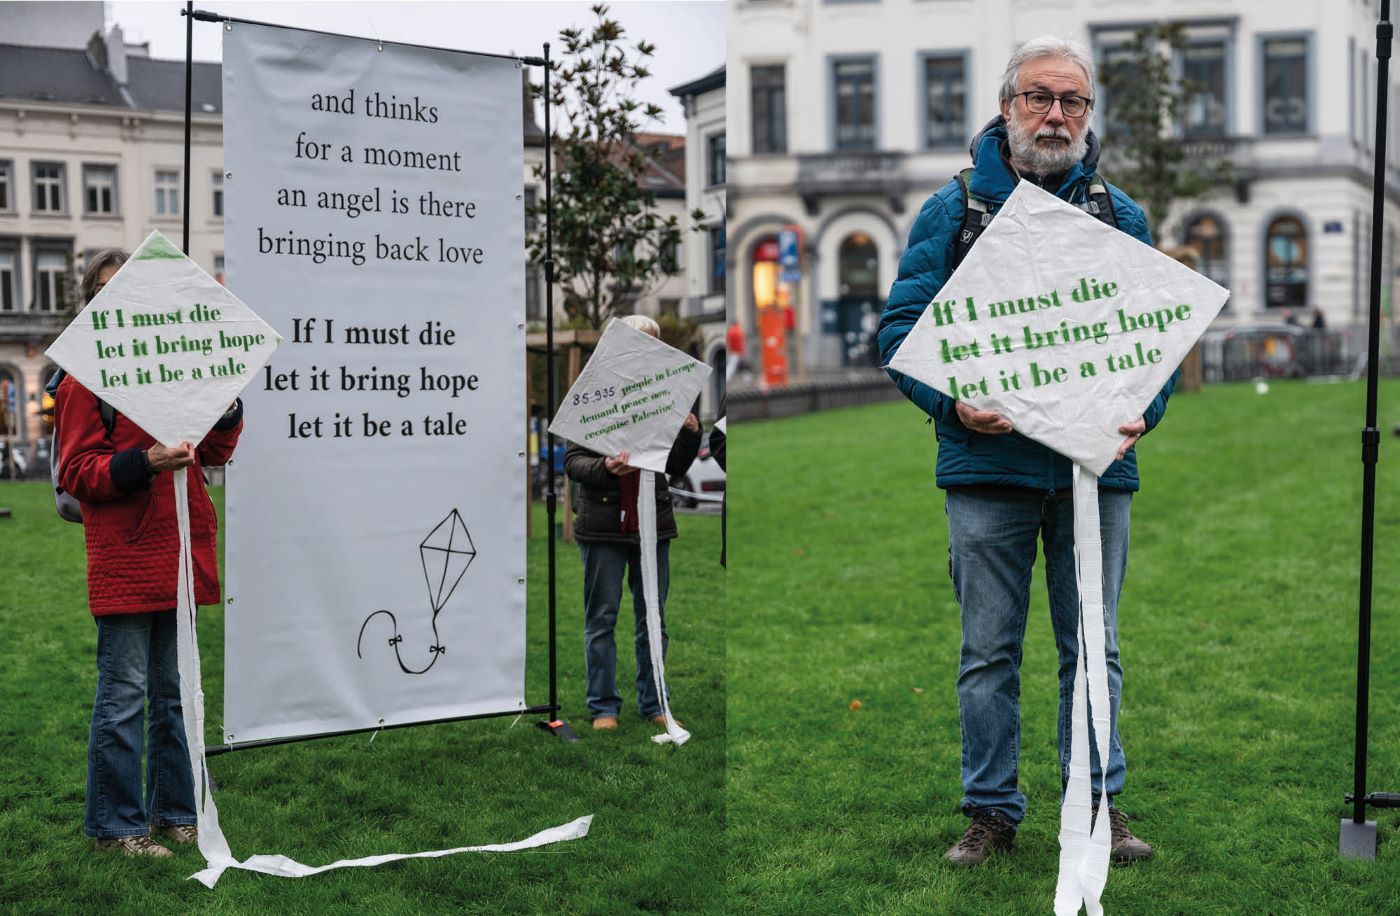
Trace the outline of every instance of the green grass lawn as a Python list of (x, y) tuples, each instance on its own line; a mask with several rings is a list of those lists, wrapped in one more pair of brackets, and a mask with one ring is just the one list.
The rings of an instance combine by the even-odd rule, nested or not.
[[(936, 439), (916, 407), (902, 402), (739, 426), (733, 436), (728, 652), (728, 838), (731, 912), (1050, 913), (1058, 866), (1059, 785), (1054, 744), (1056, 663), (1041, 572), (1037, 572), (1022, 671), (1022, 786), (1030, 805), (1014, 852), (977, 869), (954, 871), (940, 857), (962, 832), (956, 669), (960, 629), (947, 569), (947, 524), (933, 479)], [(1375, 863), (1338, 860), (1338, 826), (1352, 778), (1363, 385), (1280, 383), (1264, 397), (1245, 384), (1174, 397), (1164, 422), (1139, 448), (1144, 487), (1136, 499), (1129, 569), (1120, 611), (1120, 642), (1126, 677), (1121, 725), (1129, 778), (1121, 803), (1139, 834), (1158, 849), (1155, 860), (1112, 871), (1102, 901), (1111, 913), (1379, 913), (1400, 908), (1400, 812), (1379, 812), (1381, 848)], [(1377, 518), (1370, 790), (1400, 791), (1400, 443), (1389, 431), (1400, 421), (1400, 381), (1384, 384)]]
[[(235, 857), (278, 852), (313, 866), (344, 858), (511, 841), (589, 813), (596, 815), (588, 838), (524, 853), (459, 855), (288, 879), (230, 870), (213, 892), (186, 878), (204, 865), (197, 850), (180, 846), (174, 858), (132, 860), (95, 854), (82, 832), (87, 731), (95, 682), (95, 627), (86, 607), (82, 529), (57, 518), (47, 484), (0, 484), (0, 506), (12, 508), (14, 517), (0, 520), (0, 911), (19, 913), (323, 913), (354, 910), (377, 913), (538, 913), (721, 912), (723, 895), (725, 714), (724, 697), (724, 589), (719, 558), (719, 518), (685, 515), (671, 558), (668, 673), (675, 712), (695, 736), (680, 749), (649, 741), (656, 728), (626, 707), (619, 732), (595, 734), (588, 725), (583, 684), (581, 568), (576, 547), (560, 544), (558, 587), (560, 702), (583, 740), (570, 746), (535, 728), (536, 717), (496, 719), (405, 729), (236, 752), (212, 759), (221, 822)], [(540, 510), (531, 542), (526, 700), (547, 703), (545, 528)], [(222, 608), (208, 608), (200, 619), (209, 742), (219, 741), (223, 685)], [(631, 615), (626, 609), (618, 624), (623, 701), (632, 704)]]

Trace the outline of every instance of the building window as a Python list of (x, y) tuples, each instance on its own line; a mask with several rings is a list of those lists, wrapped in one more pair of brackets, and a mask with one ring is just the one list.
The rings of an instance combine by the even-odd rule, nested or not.
[(541, 291), (543, 273), (537, 264), (529, 264), (526, 271), (525, 284), (525, 296), (526, 318), (531, 321), (543, 321), (546, 317), (544, 313)]
[(1200, 254), (1199, 272), (1221, 286), (1229, 288), (1228, 260), (1228, 240), (1226, 226), (1220, 218), (1213, 214), (1200, 214), (1190, 219), (1186, 224), (1183, 236), (1184, 244), (1193, 248)]
[(966, 139), (966, 86), (965, 57), (929, 57), (924, 59), (925, 109), (925, 146), (930, 148), (962, 145)]
[(524, 189), (525, 230), (527, 235), (527, 245), (529, 241), (528, 236), (536, 232), (538, 224), (538, 217), (535, 211), (538, 198), (538, 189), (532, 186)]
[(725, 268), (726, 254), (726, 238), (724, 223), (707, 228), (709, 257), (708, 272), (709, 279), (708, 294), (720, 294), (725, 292), (726, 286)]
[(1181, 71), (1183, 80), (1192, 84), (1184, 119), (1184, 130), (1187, 137), (1223, 137), (1227, 130), (1227, 43), (1223, 40), (1190, 42), (1182, 51)]
[(38, 311), (58, 311), (67, 307), (68, 256), (62, 251), (40, 250), (35, 252), (35, 283), (34, 308)]
[(222, 218), (224, 214), (224, 173), (220, 170), (211, 173), (211, 187), (212, 191), (211, 208), (213, 216), (217, 218)]
[(634, 259), (634, 248), (632, 243), (620, 241), (614, 244), (612, 251), (612, 258), (613, 264), (620, 268), (622, 266), (631, 263)]
[(726, 180), (726, 134), (720, 133), (708, 138), (707, 149), (707, 186), (715, 186), (724, 184)]
[(13, 312), (18, 310), (17, 268), (18, 256), (14, 250), (0, 250), (0, 312)]
[[(680, 242), (669, 245), (658, 244), (658, 256), (660, 269), (667, 274), (675, 274), (679, 272), (681, 259), (681, 249)], [(664, 243), (664, 238), (659, 241)]]
[(1270, 308), (1303, 308), (1307, 306), (1308, 281), (1309, 277), (1308, 241), (1302, 221), (1292, 216), (1280, 216), (1269, 224), (1266, 235), (1266, 305)]
[(157, 170), (155, 174), (155, 215), (160, 216), (176, 216), (180, 214), (179, 203), (179, 193), (180, 175), (178, 171), (172, 170)]
[(781, 65), (754, 66), (751, 70), (751, 79), (753, 152), (757, 154), (764, 153), (783, 153), (787, 151), (785, 83), (785, 67)]
[(875, 58), (833, 60), (833, 105), (835, 125), (835, 149), (840, 150), (873, 150), (876, 146), (875, 106), (876, 102), (875, 79)]
[(1308, 62), (1308, 43), (1306, 37), (1298, 37), (1267, 39), (1263, 41), (1263, 85), (1262, 94), (1263, 133), (1268, 134), (1287, 134), (1306, 133), (1308, 126), (1309, 101), (1307, 80)]
[(35, 162), (33, 166), (33, 211), (37, 213), (66, 213), (64, 189), (64, 163), (47, 163)]
[(221, 285), (225, 285), (225, 258), (222, 254), (214, 256), (214, 279)]
[(12, 160), (0, 160), (0, 212), (12, 211), (15, 206), (14, 177), (14, 165)]
[(1116, 104), (1110, 84), (1121, 86), (1131, 85), (1136, 82), (1141, 67), (1137, 57), (1130, 48), (1122, 43), (1103, 46), (1099, 65), (1101, 90), (1095, 106), (1102, 112), (1103, 132), (1105, 136), (1122, 135), (1124, 127), (1120, 106)]
[(109, 165), (84, 165), (84, 197), (85, 213), (92, 215), (112, 215), (116, 213), (116, 167)]

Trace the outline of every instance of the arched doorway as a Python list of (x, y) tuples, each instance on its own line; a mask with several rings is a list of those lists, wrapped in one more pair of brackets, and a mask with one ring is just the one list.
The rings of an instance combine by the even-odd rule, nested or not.
[(27, 459), (26, 449), (21, 443), (27, 432), (23, 410), (25, 401), (20, 386), (20, 374), (17, 369), (8, 365), (0, 365), (0, 479), (20, 478), (27, 468), (16, 463), (15, 451)]
[(1304, 309), (1308, 304), (1309, 266), (1308, 241), (1303, 221), (1294, 216), (1280, 216), (1270, 222), (1266, 234), (1265, 303), (1270, 308)]
[(779, 240), (777, 234), (763, 236), (754, 246), (749, 268), (750, 284), (754, 314), (753, 326), (756, 330), (761, 374), (766, 384), (784, 384), (789, 380), (788, 338), (794, 324), (790, 287), (782, 281)]
[(879, 366), (879, 355), (876, 337), (881, 308), (878, 250), (874, 241), (866, 232), (856, 231), (844, 238), (838, 249), (838, 301), (837, 330), (842, 342), (842, 365), (847, 366)]
[(1196, 249), (1201, 255), (1200, 272), (1223, 287), (1229, 288), (1228, 237), (1228, 227), (1222, 218), (1213, 213), (1201, 213), (1190, 218), (1186, 223), (1183, 235), (1183, 243)]

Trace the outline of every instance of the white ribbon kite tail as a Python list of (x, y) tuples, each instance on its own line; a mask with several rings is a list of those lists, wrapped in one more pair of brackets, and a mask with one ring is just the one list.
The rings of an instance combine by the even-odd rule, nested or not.
[(180, 694), (185, 732), (194, 782), (199, 848), (209, 866), (191, 877), (212, 889), (227, 868), (237, 868), (285, 877), (302, 877), (341, 867), (366, 867), (406, 858), (434, 858), (462, 852), (511, 852), (587, 836), (592, 814), (512, 843), (477, 846), (408, 854), (388, 854), (338, 862), (318, 867), (307, 866), (280, 855), (255, 855), (241, 863), (234, 859), (220, 826), (206, 766), (204, 739), (204, 699), (196, 632), (196, 613), (190, 531), (187, 469), (175, 470), (174, 487), (180, 543), (177, 596), (177, 641)]
[[(1055, 901), (1056, 916), (1075, 916), (1082, 905), (1089, 916), (1101, 916), (1100, 896), (1107, 880), (1112, 834), (1106, 809), (1108, 800), (1103, 784), (1108, 764), (1111, 722), (1107, 680), (1102, 569), (1102, 552), (1098, 499), (1098, 478), (1076, 464), (1072, 470), (1076, 570), (1079, 595), (1079, 648), (1074, 687), (1069, 775), (1062, 811), (1060, 872)], [(1095, 744), (1100, 763), (1101, 790), (1096, 810), (1091, 814), (1092, 793), (1088, 719), (1092, 714)]]
[(204, 740), (204, 699), (197, 641), (196, 616), (190, 527), (187, 468), (179, 468), (174, 473), (174, 490), (179, 538), (179, 576), (177, 588), (177, 642), (180, 695), (187, 746), (193, 776), (199, 848), (214, 875), (203, 883), (212, 888), (222, 871), (237, 864), (221, 831), (206, 766)]
[(664, 650), (660, 609), (657, 560), (657, 525), (655, 495), (655, 472), (642, 470), (638, 502), (644, 602), (646, 606), (646, 622), (654, 679), (666, 724), (666, 734), (652, 736), (656, 743), (671, 743), (682, 745), (692, 736), (672, 718), (666, 688), (664, 670)]

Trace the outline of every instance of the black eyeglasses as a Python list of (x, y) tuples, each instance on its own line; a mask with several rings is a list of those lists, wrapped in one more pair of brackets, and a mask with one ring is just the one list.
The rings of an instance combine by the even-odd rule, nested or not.
[(1062, 113), (1067, 117), (1076, 118), (1082, 117), (1091, 108), (1093, 103), (1091, 99), (1074, 95), (1057, 96), (1043, 91), (1027, 91), (1018, 93), (1013, 97), (1018, 96), (1025, 97), (1026, 106), (1030, 112), (1038, 114), (1048, 113), (1056, 100), (1060, 103)]

